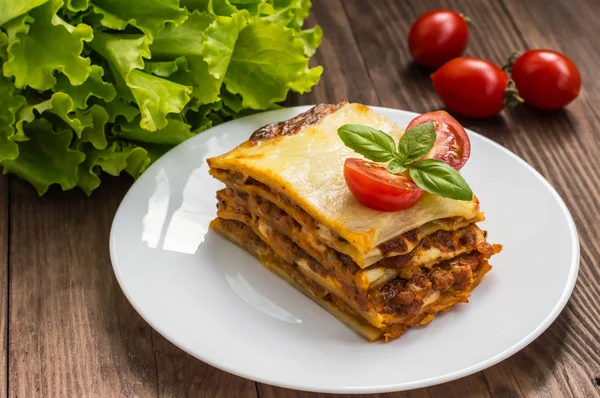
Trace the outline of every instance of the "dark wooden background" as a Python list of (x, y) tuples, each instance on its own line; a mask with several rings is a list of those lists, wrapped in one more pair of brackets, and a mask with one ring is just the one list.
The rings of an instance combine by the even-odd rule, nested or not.
[[(502, 63), (515, 50), (547, 47), (566, 53), (580, 67), (584, 88), (578, 99), (562, 112), (542, 112), (525, 106), (485, 120), (461, 120), (464, 124), (512, 150), (536, 168), (557, 188), (575, 218), (581, 241), (581, 269), (574, 293), (564, 311), (550, 328), (521, 352), (493, 367), (466, 378), (430, 388), (394, 394), (390, 397), (600, 397), (600, 132), (600, 35), (600, 0), (394, 0), (315, 0), (308, 24), (318, 23), (324, 29), (324, 41), (314, 59), (326, 69), (321, 82), (310, 95), (290, 98), (289, 105), (336, 101), (344, 96), (352, 101), (422, 112), (442, 107), (430, 84), (427, 73), (411, 63), (406, 41), (410, 24), (423, 12), (441, 6), (454, 9), (473, 17), (474, 24), (467, 54)], [(30, 186), (15, 178), (0, 177), (0, 331), (0, 397), (134, 396), (143, 397), (312, 397), (316, 395), (270, 387), (223, 373), (183, 353), (151, 329), (130, 306), (114, 278), (108, 254), (108, 235), (114, 212), (131, 183), (128, 178), (107, 179), (91, 199), (76, 191), (63, 193), (55, 189), (41, 199)]]

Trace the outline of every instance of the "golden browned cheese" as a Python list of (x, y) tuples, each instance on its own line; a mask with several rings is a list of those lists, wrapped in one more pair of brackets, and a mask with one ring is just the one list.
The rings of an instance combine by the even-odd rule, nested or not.
[(388, 119), (361, 104), (341, 102), (337, 104), (314, 109), (293, 120), (267, 126), (248, 140), (228, 153), (207, 160), (215, 176), (222, 175), (224, 170), (239, 172), (256, 180), (281, 193), (298, 205), (318, 222), (349, 242), (353, 249), (348, 253), (359, 266), (363, 268), (382, 258), (379, 245), (415, 228), (436, 220), (458, 217), (469, 220), (475, 218), (479, 212), (479, 204), (476, 196), (470, 201), (459, 201), (425, 193), (420, 201), (414, 207), (397, 212), (381, 212), (364, 206), (358, 202), (348, 190), (343, 175), (343, 164), (347, 157), (363, 157), (344, 145), (337, 133), (337, 129), (345, 124), (362, 124), (385, 131), (397, 141), (403, 135), (403, 130)]

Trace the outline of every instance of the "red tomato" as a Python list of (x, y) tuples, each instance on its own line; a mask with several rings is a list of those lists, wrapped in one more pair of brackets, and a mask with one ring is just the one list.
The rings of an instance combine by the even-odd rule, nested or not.
[(423, 158), (426, 159), (432, 158), (441, 160), (457, 170), (461, 169), (470, 157), (470, 140), (463, 126), (454, 118), (449, 114), (441, 109), (437, 111), (425, 113), (414, 118), (405, 129), (408, 130), (415, 126), (429, 122), (434, 122), (437, 137), (433, 149)]
[(520, 95), (525, 102), (542, 109), (560, 109), (567, 105), (579, 95), (581, 84), (581, 77), (578, 69), (572, 61), (564, 55), (554, 51), (544, 49), (527, 51), (518, 58), (512, 67), (511, 76)]
[(397, 211), (409, 208), (415, 205), (424, 193), (410, 178), (403, 174), (394, 174), (389, 172), (384, 165), (363, 159), (353, 158), (349, 158), (345, 160), (344, 169), (344, 176), (348, 187), (356, 199), (364, 205), (373, 209), (383, 211)]
[(463, 54), (467, 46), (469, 36), (468, 25), (464, 17), (460, 14), (450, 10), (441, 9), (428, 12), (420, 16), (411, 27), (408, 38), (409, 51), (416, 62), (423, 66), (436, 69), (448, 61)]
[(504, 106), (505, 89), (507, 88), (508, 78), (502, 69), (496, 65), (486, 60), (467, 57), (460, 57), (449, 61), (431, 75), (431, 80), (438, 95), (448, 109), (464, 116), (475, 117), (486, 117), (494, 115), (500, 112)]

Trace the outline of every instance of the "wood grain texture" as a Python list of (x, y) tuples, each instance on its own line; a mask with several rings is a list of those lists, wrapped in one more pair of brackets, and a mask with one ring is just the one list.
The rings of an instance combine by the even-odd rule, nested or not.
[(582, 73), (583, 87), (579, 97), (562, 112), (552, 113), (542, 112), (526, 107), (512, 113), (511, 133), (515, 136), (513, 145), (517, 146), (519, 137), (526, 139), (527, 150), (531, 155), (530, 162), (546, 177), (562, 196), (574, 217), (580, 237), (581, 261), (579, 276), (572, 296), (565, 310), (548, 330), (520, 353), (486, 372), (492, 391), (503, 391), (512, 387), (523, 395), (587, 397), (600, 396), (600, 390), (594, 379), (600, 376), (600, 308), (597, 304), (600, 297), (600, 188), (600, 137), (598, 130), (600, 123), (600, 103), (598, 74), (596, 66), (600, 60), (598, 50), (598, 38), (595, 28), (600, 10), (600, 2), (582, 0), (549, 2), (538, 0), (527, 1), (505, 0), (506, 9), (513, 19), (521, 38), (521, 44), (516, 50), (548, 48), (563, 52), (574, 61)]
[[(584, 88), (579, 98), (563, 112), (540, 112), (526, 106), (483, 120), (460, 118), (462, 123), (512, 150), (543, 174), (564, 198), (575, 219), (580, 234), (582, 261), (578, 282), (568, 306), (549, 329), (521, 352), (483, 372), (435, 387), (379, 396), (384, 397), (600, 397), (600, 388), (593, 380), (600, 377), (600, 244), (600, 85), (597, 69), (600, 60), (597, 17), (600, 13), (598, 0), (376, 0), (315, 0), (307, 25), (319, 24), (324, 30), (323, 42), (311, 63), (323, 65), (325, 72), (319, 84), (308, 94), (289, 98), (287, 105), (333, 102), (342, 99), (421, 112), (443, 107), (430, 84), (428, 73), (411, 62), (405, 39), (411, 24), (419, 14), (437, 7), (453, 8), (471, 16), (474, 21), (467, 55), (482, 57), (501, 64), (515, 50), (547, 46), (564, 52), (575, 61), (583, 73)], [(53, 190), (41, 200), (30, 186), (13, 177), (11, 184), (9, 218), (7, 178), (0, 178), (0, 330), (5, 330), (4, 322), (8, 314), (8, 352), (5, 332), (0, 335), (0, 397), (108, 396), (169, 397), (337, 397), (333, 395), (313, 394), (255, 384), (211, 367), (181, 351), (152, 330), (130, 306), (114, 279), (108, 255), (107, 239), (114, 212), (130, 182), (127, 178), (107, 180), (91, 199), (75, 191), (66, 193)], [(10, 253), (10, 297), (7, 301), (8, 283), (8, 257)], [(10, 217), (10, 248), (8, 222)]]
[[(412, 63), (408, 50), (406, 40), (411, 23), (422, 13), (430, 9), (449, 6), (443, 1), (407, 1), (403, 2), (378, 0), (376, 8), (371, 3), (360, 0), (344, 0), (342, 10), (335, 10), (338, 19), (347, 19), (347, 24), (353, 28), (350, 34), (338, 35), (332, 47), (339, 50), (330, 52), (327, 48), (320, 48), (316, 56), (321, 59), (345, 57), (355, 64), (364, 65), (359, 74), (334, 73), (339, 83), (347, 87), (353, 82), (359, 81), (375, 90), (376, 97), (365, 103), (421, 112), (440, 108), (439, 102), (428, 82), (428, 74)], [(484, 375), (480, 373), (460, 380), (433, 387), (384, 396), (403, 397), (483, 397), (490, 396), (489, 387)], [(505, 29), (510, 23), (506, 17), (497, 17), (496, 13), (504, 14), (504, 10), (493, 2), (470, 2), (460, 2), (465, 13), (469, 13), (486, 20), (492, 14), (495, 26)], [(323, 396), (264, 385), (259, 385), (260, 397), (302, 397)], [(335, 92), (314, 90), (310, 103), (333, 102), (339, 100)], [(504, 48), (509, 49), (510, 45), (503, 42), (500, 49), (486, 47), (486, 51), (490, 54), (500, 54)], [(336, 2), (315, 2), (322, 8), (337, 7)], [(503, 124), (494, 119), (488, 128), (497, 129), (502, 128)], [(518, 40), (518, 34), (512, 34), (507, 42)], [(327, 85), (327, 80), (331, 74), (326, 74), (320, 84)], [(325, 20), (324, 37), (327, 37), (327, 22)], [(359, 93), (348, 95), (349, 99), (361, 95)], [(345, 76), (344, 80), (339, 80), (338, 74)], [(296, 102), (306, 101), (306, 95)], [(482, 43), (477, 43), (476, 47), (485, 47)], [(356, 61), (357, 57), (362, 58), (362, 63)]]
[(182, 397), (213, 398), (221, 397), (258, 398), (255, 382), (253, 382), (219, 370), (200, 361), (176, 347), (154, 331), (153, 336), (157, 367), (158, 387), (158, 397)]
[(488, 388), (483, 373), (451, 382), (431, 387), (402, 392), (382, 394), (348, 395), (342, 394), (317, 394), (286, 389), (259, 384), (259, 394), (261, 398), (362, 398), (437, 398), (441, 397), (484, 398), (492, 397)]
[(7, 367), (8, 359), (7, 343), (8, 333), (7, 322), (8, 312), (8, 280), (9, 260), (8, 256), (9, 230), (9, 214), (8, 209), (9, 201), (9, 184), (8, 177), (0, 175), (0, 397), (7, 397), (8, 371)]
[(78, 191), (64, 193), (54, 189), (41, 200), (29, 185), (14, 178), (11, 185), (11, 278), (9, 364), (10, 368), (9, 393), (11, 397), (48, 397), (85, 396), (108, 397), (128, 396), (149, 397), (156, 395), (156, 372), (151, 329), (137, 314), (126, 300), (116, 282), (110, 263), (107, 245), (112, 217), (127, 185), (114, 180), (88, 199)]
[[(343, 5), (354, 34), (354, 40), (341, 45), (358, 45), (371, 81), (380, 100), (374, 104), (421, 112), (443, 108), (431, 85), (427, 72), (412, 63), (407, 46), (406, 38), (412, 22), (424, 11), (441, 7), (456, 9), (472, 17), (475, 23), (466, 55), (485, 58), (502, 65), (513, 51), (530, 48), (546, 47), (565, 52), (580, 66), (584, 81), (584, 88), (579, 98), (563, 112), (544, 112), (525, 106), (515, 110), (506, 110), (499, 116), (482, 120), (458, 118), (464, 125), (479, 132), (515, 152), (544, 175), (564, 198), (575, 219), (581, 240), (582, 260), (579, 280), (569, 304), (553, 325), (541, 336), (519, 353), (484, 372), (439, 386), (409, 392), (386, 395), (396, 397), (464, 397), (473, 392), (473, 396), (516, 397), (600, 396), (600, 390), (594, 379), (600, 376), (600, 312), (597, 303), (600, 296), (600, 208), (598, 200), (600, 196), (600, 137), (598, 130), (600, 115), (597, 109), (600, 104), (600, 82), (594, 78), (600, 57), (594, 20), (600, 11), (600, 3), (588, 0), (532, 1), (508, 0), (504, 2), (471, 0), (459, 1), (377, 1), (378, 7), (360, 0), (346, 0)], [(260, 385), (261, 396), (309, 397), (314, 395)], [(337, 100), (327, 93), (318, 100), (330, 102)]]
[[(301, 96), (292, 96), (285, 105), (313, 104), (339, 98), (345, 98), (366, 103), (378, 103), (374, 88), (369, 79), (355, 79), (354, 77), (367, 75), (359, 50), (353, 39), (352, 31), (339, 0), (316, 1), (306, 23), (307, 28), (317, 24), (324, 29), (324, 37), (320, 49), (311, 61), (312, 65), (318, 64), (323, 66), (326, 71), (337, 71), (337, 73), (326, 72), (316, 87), (308, 94)], [(257, 397), (257, 391), (254, 383), (218, 370), (195, 359), (177, 348), (163, 338), (158, 333), (154, 332), (159, 391), (161, 397), (201, 396), (212, 397)], [(345, 48), (340, 52), (338, 48)], [(271, 390), (263, 390), (267, 393)]]
[(375, 104), (379, 103), (376, 92), (369, 78), (364, 62), (357, 44), (353, 38), (352, 28), (344, 12), (341, 0), (313, 1), (313, 7), (306, 23), (307, 28), (318, 24), (323, 30), (323, 41), (310, 63), (323, 66), (324, 72), (318, 84), (311, 92), (300, 96), (292, 94), (286, 102), (287, 106), (314, 104), (326, 101), (336, 101), (343, 98), (353, 101), (369, 104)]

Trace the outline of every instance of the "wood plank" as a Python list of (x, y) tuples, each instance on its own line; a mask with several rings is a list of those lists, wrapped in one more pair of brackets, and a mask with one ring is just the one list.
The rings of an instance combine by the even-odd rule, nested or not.
[[(324, 31), (323, 41), (315, 56), (311, 61), (312, 65), (322, 65), (326, 71), (318, 84), (310, 93), (301, 96), (293, 95), (286, 102), (287, 106), (336, 101), (341, 98), (347, 98), (354, 101), (377, 104), (378, 99), (370, 80), (364, 78), (367, 74), (358, 49), (352, 38), (352, 32), (339, 0), (313, 1), (311, 13), (306, 22), (307, 28), (318, 24)], [(178, 349), (154, 332), (160, 396), (196, 396), (201, 393), (208, 397), (219, 396), (252, 397), (256, 396), (255, 384), (241, 378), (222, 372), (195, 359)], [(271, 387), (262, 386), (266, 394)], [(353, 79), (360, 75), (362, 79)], [(338, 50), (344, 47), (344, 51)]]
[[(360, 51), (368, 71), (368, 76), (373, 83), (383, 106), (403, 109), (416, 112), (423, 112), (443, 107), (432, 87), (429, 76), (431, 71), (420, 67), (412, 61), (408, 48), (408, 33), (413, 22), (424, 12), (438, 8), (448, 8), (462, 12), (473, 19), (475, 26), (471, 28), (470, 39), (466, 54), (485, 58), (495, 62), (503, 62), (512, 51), (519, 38), (500, 3), (495, 1), (480, 1), (412, 0), (407, 1), (379, 0), (376, 7), (372, 3), (359, 0), (349, 0), (343, 2)], [(355, 74), (354, 80), (367, 78)]]
[(7, 397), (8, 373), (7, 365), (8, 361), (7, 342), (8, 334), (7, 322), (8, 312), (8, 278), (9, 262), (8, 253), (9, 231), (9, 181), (8, 177), (0, 175), (0, 397)]
[(9, 365), (10, 396), (24, 397), (77, 396), (156, 396), (157, 382), (151, 329), (137, 314), (129, 304), (119, 288), (113, 273), (107, 248), (110, 225), (116, 208), (128, 185), (126, 179), (107, 182), (90, 199), (75, 190), (65, 193), (55, 189), (40, 199), (31, 186), (15, 178), (11, 184), (11, 275)]
[[(430, 109), (433, 96), (429, 93), (429, 103), (423, 107), (421, 88), (427, 75), (413, 65), (405, 69), (403, 65), (411, 65), (406, 57), (408, 53), (405, 41), (411, 21), (420, 13), (443, 3), (412, 1), (408, 2), (378, 1), (378, 7), (360, 0), (352, 1), (347, 0), (343, 2), (333, 1), (315, 1), (313, 16), (324, 30), (324, 42), (315, 55), (316, 60), (325, 67), (326, 72), (316, 89), (312, 92), (299, 98), (291, 98), (290, 105), (307, 103), (334, 102), (340, 99), (338, 91), (348, 92), (347, 98), (362, 103), (395, 107), (421, 112)], [(430, 388), (395, 394), (394, 397), (463, 397), (473, 393), (482, 397), (489, 396), (489, 390), (483, 374), (481, 373), (457, 381)], [(258, 384), (260, 397), (323, 397), (331, 395), (313, 394)], [(485, 11), (478, 10), (477, 17), (484, 18), (488, 16)], [(390, 15), (395, 17), (393, 25), (389, 21)], [(494, 8), (486, 11), (492, 13), (499, 10)], [(369, 95), (363, 95), (366, 89)], [(340, 398), (344, 395), (333, 395)]]
[(325, 70), (317, 86), (309, 93), (302, 95), (291, 95), (285, 104), (289, 106), (330, 102), (336, 102), (343, 98), (353, 101), (377, 105), (379, 101), (377, 94), (369, 77), (352, 32), (349, 22), (345, 14), (340, 0), (315, 0), (309, 16), (306, 21), (306, 26), (310, 27), (318, 24), (323, 30), (323, 41), (311, 61), (311, 66), (322, 65)]
[(158, 370), (158, 387), (159, 397), (204, 397), (208, 398), (221, 397), (258, 398), (257, 390), (254, 382), (222, 371), (196, 359), (176, 347), (154, 331), (154, 345)]
[(481, 398), (492, 397), (486, 385), (486, 380), (481, 372), (478, 374), (451, 382), (431, 387), (401, 392), (382, 394), (349, 395), (343, 394), (317, 394), (286, 389), (259, 384), (259, 396), (262, 398), (358, 398), (362, 397), (367, 398), (418, 398), (459, 397), (463, 398), (468, 397), (474, 397)]
[[(370, 105), (386, 105), (384, 96), (388, 94), (389, 89), (379, 90), (386, 84), (379, 76), (371, 74), (371, 68), (375, 68), (368, 58), (372, 56), (381, 60), (380, 54), (387, 54), (392, 44), (383, 40), (372, 40), (372, 36), (368, 38), (373, 45), (372, 54), (366, 54), (360, 46), (361, 40), (359, 36), (365, 32), (358, 32), (355, 23), (367, 28), (378, 27), (374, 30), (382, 29), (385, 21), (374, 20), (373, 13), (380, 13), (383, 20), (391, 8), (402, 6), (402, 3), (380, 4), (382, 7), (370, 7), (367, 2), (358, 1), (352, 4), (363, 7), (357, 15), (347, 15), (345, 8), (353, 6), (347, 1), (322, 1), (314, 1), (315, 6), (313, 16), (324, 30), (324, 43), (314, 56), (320, 64), (325, 65), (326, 72), (316, 89), (307, 95), (292, 98), (289, 104), (309, 104), (325, 102), (334, 102), (343, 97)], [(489, 397), (489, 391), (483, 375), (479, 374), (453, 382), (430, 388), (395, 394), (394, 397), (463, 397), (473, 393), (481, 397)], [(313, 394), (270, 386), (258, 383), (260, 398), (283, 397), (343, 397), (346, 395)], [(349, 93), (341, 97), (337, 94), (341, 91)], [(395, 70), (385, 72), (395, 74)], [(351, 19), (356, 16), (356, 22)], [(417, 91), (415, 85), (412, 90)]]
[[(373, 87), (368, 79), (353, 80), (346, 77), (359, 75), (366, 76), (366, 72), (360, 58), (356, 45), (347, 46), (348, 42), (352, 43), (352, 34), (339, 1), (316, 1), (306, 24), (307, 28), (319, 24), (324, 30), (324, 37), (322, 45), (312, 61), (313, 65), (318, 64), (324, 66), (325, 70), (335, 70), (341, 73), (325, 73), (317, 87), (309, 94), (301, 96), (291, 96), (286, 103), (287, 106), (333, 101), (343, 98), (377, 104), (378, 100)], [(253, 397), (257, 395), (254, 383), (218, 370), (195, 359), (178, 349), (154, 332), (155, 345), (158, 374), (159, 392), (160, 396), (196, 396), (201, 393), (208, 397), (220, 396)], [(341, 45), (345, 45), (346, 52), (336, 51)]]
[[(213, 397), (225, 396), (234, 391), (238, 397), (256, 397), (256, 388), (253, 382), (226, 373), (209, 366), (178, 349), (149, 327), (130, 305), (114, 278), (107, 245), (111, 222), (117, 207), (130, 183), (127, 178), (106, 181), (90, 199), (76, 191), (64, 193), (54, 190), (40, 199), (29, 185), (15, 179), (16, 186), (12, 195), (12, 265), (10, 366), (10, 395), (15, 396), (153, 396), (176, 397), (184, 395)], [(30, 242), (44, 242), (34, 246)]]
[[(487, 382), (493, 396), (596, 396), (599, 392), (592, 379), (599, 376), (597, 333), (589, 332), (599, 330), (597, 309), (598, 293), (598, 240), (600, 224), (597, 202), (600, 184), (597, 169), (584, 159), (599, 159), (598, 136), (592, 126), (598, 126), (598, 95), (598, 86), (589, 87), (581, 96), (583, 100), (565, 112), (540, 112), (528, 107), (505, 112), (497, 117), (480, 120), (459, 118), (463, 124), (491, 138), (515, 152), (543, 173), (566, 200), (574, 215), (582, 238), (582, 272), (573, 297), (566, 309), (551, 328), (522, 352), (483, 373), (439, 386), (392, 396), (465, 396), (473, 386), (467, 385), (479, 378), (481, 383), (474, 382), (476, 396), (488, 394)], [(359, 0), (349, 0), (343, 3), (370, 76), (383, 105), (422, 112), (443, 107), (430, 84), (428, 73), (411, 62), (406, 43), (408, 29), (416, 17), (427, 10), (443, 6), (459, 10), (472, 17), (475, 23), (467, 54), (489, 59), (501, 65), (514, 50), (528, 46), (527, 39), (531, 35), (534, 43), (556, 44), (562, 42), (579, 49), (583, 73), (591, 77), (599, 60), (593, 44), (595, 33), (590, 31), (595, 25), (592, 21), (584, 22), (587, 31), (578, 30), (583, 12), (591, 19), (600, 3), (582, 0), (576, 5), (569, 1), (553, 2), (551, 7), (544, 1), (529, 2), (509, 1), (511, 6), (507, 11), (501, 2), (461, 1), (379, 1), (380, 8)], [(277, 396), (310, 396), (306, 394), (277, 389)], [(518, 31), (510, 15), (521, 17)], [(270, 396), (271, 391), (261, 386), (261, 395)], [(531, 19), (546, 28), (531, 27)], [(550, 20), (542, 10), (552, 8)], [(578, 177), (573, 181), (566, 178), (574, 174)], [(578, 9), (565, 14), (567, 8)], [(529, 26), (529, 33), (520, 26)], [(577, 188), (571, 192), (573, 182)], [(361, 79), (357, 74), (352, 80)]]
[[(392, 106), (421, 112), (441, 106), (429, 84), (427, 73), (410, 64), (405, 39), (410, 24), (420, 12), (440, 5), (461, 10), (474, 18), (476, 24), (468, 54), (485, 57), (500, 63), (516, 48), (546, 45), (563, 50), (577, 62), (584, 74), (585, 89), (580, 100), (567, 111), (549, 114), (525, 108), (482, 121), (460, 119), (462, 122), (516, 152), (545, 175), (566, 200), (576, 220), (582, 243), (582, 268), (574, 296), (554, 325), (522, 352), (480, 374), (432, 388), (390, 395), (396, 397), (489, 396), (488, 383), (494, 396), (599, 396), (593, 377), (600, 377), (598, 302), (600, 291), (599, 207), (600, 179), (596, 166), (600, 153), (597, 130), (600, 120), (597, 81), (591, 79), (600, 60), (593, 42), (598, 3), (592, 0), (556, 1), (549, 6), (544, 0), (505, 0), (511, 19), (500, 1), (378, 1), (379, 7), (357, 0), (343, 2), (349, 21), (339, 0), (316, 0), (309, 23), (319, 23), (325, 31), (324, 42), (315, 58), (327, 70), (320, 83), (310, 95), (291, 97), (289, 104), (332, 102), (342, 97), (370, 104)], [(207, 366), (174, 347), (146, 325), (126, 301), (112, 275), (106, 245), (110, 220), (128, 184), (121, 181), (107, 183), (91, 200), (75, 193), (55, 192), (39, 200), (31, 188), (15, 179), (12, 203), (10, 332), (10, 396), (33, 396), (253, 396), (252, 383)], [(4, 308), (7, 276), (3, 265), (2, 234), (8, 232), (2, 215), (4, 179), (0, 178), (0, 308)], [(260, 385), (261, 397), (321, 396)]]
[(583, 89), (578, 98), (562, 112), (540, 112), (526, 106), (514, 112), (511, 127), (515, 145), (519, 137), (527, 137), (527, 145), (534, 156), (534, 163), (557, 189), (566, 202), (575, 220), (580, 236), (582, 261), (578, 281), (572, 297), (563, 313), (544, 334), (518, 355), (486, 371), (492, 391), (504, 390), (508, 385), (515, 386), (524, 395), (535, 392), (540, 396), (561, 396), (584, 397), (600, 396), (600, 387), (594, 380), (600, 376), (600, 342), (598, 338), (600, 311), (597, 305), (600, 295), (600, 211), (598, 204), (600, 192), (600, 174), (598, 170), (600, 154), (600, 137), (597, 132), (600, 121), (598, 89), (600, 82), (594, 78), (600, 58), (597, 48), (597, 16), (600, 11), (600, 3), (592, 0), (555, 1), (550, 4), (542, 0), (523, 2), (516, 0), (505, 0), (506, 7), (521, 35), (522, 43), (517, 49), (550, 48), (564, 53), (574, 61), (582, 73)]

